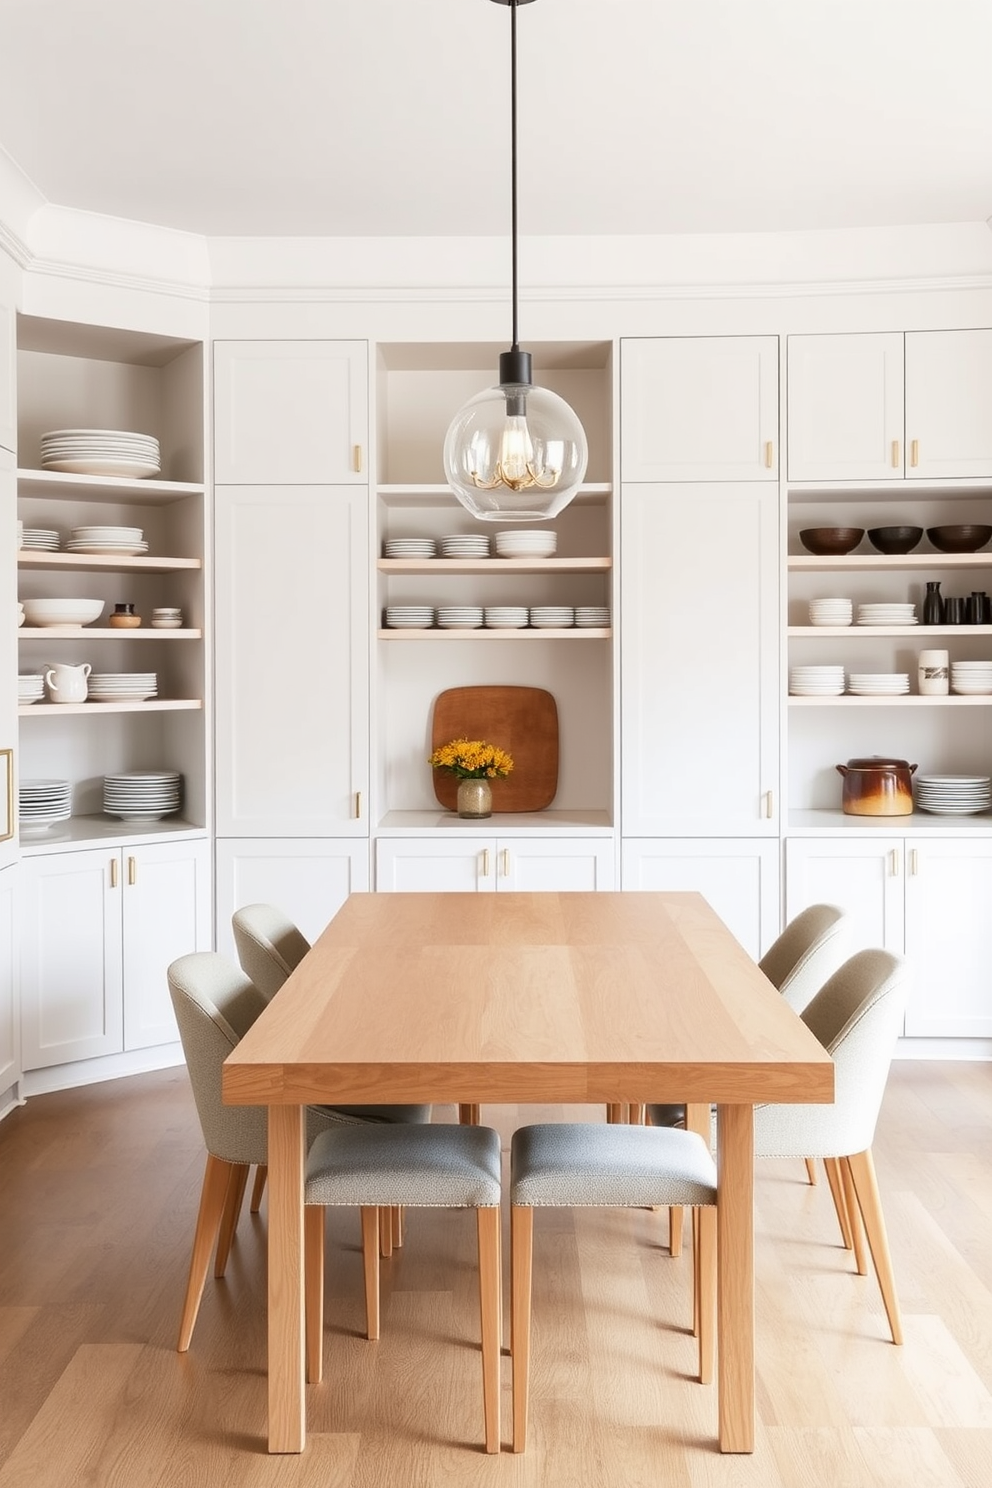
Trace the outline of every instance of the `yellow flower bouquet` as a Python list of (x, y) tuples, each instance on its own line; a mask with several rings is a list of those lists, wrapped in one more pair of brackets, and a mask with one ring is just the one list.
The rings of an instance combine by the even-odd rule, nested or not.
[(429, 756), (428, 763), (434, 768), (462, 779), (481, 779), (504, 778), (513, 770), (513, 758), (502, 749), (485, 741), (459, 738), (440, 746)]

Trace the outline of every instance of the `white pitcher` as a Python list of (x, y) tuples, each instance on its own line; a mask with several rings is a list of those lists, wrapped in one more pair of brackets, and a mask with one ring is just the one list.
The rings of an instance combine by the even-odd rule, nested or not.
[(64, 663), (56, 663), (49, 666), (43, 673), (51, 701), (61, 703), (75, 703), (85, 701), (88, 694), (88, 678), (91, 672), (91, 664), (72, 665)]

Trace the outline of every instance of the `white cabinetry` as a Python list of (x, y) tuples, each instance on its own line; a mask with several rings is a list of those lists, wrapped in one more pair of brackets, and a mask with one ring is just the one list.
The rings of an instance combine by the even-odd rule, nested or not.
[(611, 839), (575, 839), (564, 837), (503, 837), (453, 831), (430, 839), (379, 839), (376, 845), (376, 890), (394, 892), (600, 891), (613, 889), (615, 881), (614, 850)]
[(190, 951), (207, 949), (211, 942), (210, 852), (207, 841), (190, 840), (167, 843), (118, 845), (27, 857), (20, 868), (21, 990), (23, 1068), (33, 1070), (174, 1041), (176, 1036), (165, 974), (170, 961)]
[(16, 570), (14, 559), (16, 547), (15, 525), (16, 497), (15, 456), (0, 446), (0, 614), (7, 614), (11, 621), (0, 630), (0, 761), (0, 869), (14, 862), (17, 856), (15, 803), (16, 779), (17, 706), (14, 685), (17, 661), (17, 633), (14, 626)]
[(623, 840), (621, 888), (636, 891), (694, 891), (702, 894), (753, 958), (758, 959), (780, 932), (779, 853), (778, 842), (738, 839), (699, 839)]
[(16, 270), (0, 249), (0, 447), (12, 452), (16, 450), (16, 324), (13, 283)]
[(778, 336), (627, 338), (622, 343), (621, 378), (621, 468), (623, 481), (777, 481), (779, 441), (778, 375)]
[(17, 969), (16, 906), (16, 866), (0, 870), (0, 1118), (4, 1115), (18, 1099), (21, 1071), (19, 993)]
[(369, 847), (366, 840), (273, 839), (220, 838), (215, 845), (217, 948), (232, 957), (236, 954), (230, 920), (236, 909), (250, 903), (267, 902), (283, 910), (309, 940), (314, 941), (350, 894), (370, 890)]

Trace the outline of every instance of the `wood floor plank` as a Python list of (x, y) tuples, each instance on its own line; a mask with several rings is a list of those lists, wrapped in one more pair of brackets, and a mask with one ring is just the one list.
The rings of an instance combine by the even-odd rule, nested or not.
[(930, 1428), (919, 1426), (896, 1428), (855, 1427), (855, 1431), (870, 1475), (866, 1479), (866, 1488), (924, 1488), (964, 1488), (962, 1481), (942, 1449), (940, 1442)]

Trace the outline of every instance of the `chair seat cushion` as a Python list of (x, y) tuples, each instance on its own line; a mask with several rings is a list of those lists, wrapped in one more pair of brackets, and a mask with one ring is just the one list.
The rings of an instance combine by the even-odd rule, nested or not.
[(319, 1205), (404, 1205), (414, 1207), (496, 1207), (501, 1201), (501, 1156), (499, 1135), (490, 1128), (447, 1125), (364, 1123), (360, 1125), (343, 1125), (327, 1130), (316, 1138), (307, 1157), (305, 1203)]
[(377, 1123), (396, 1123), (403, 1122), (424, 1124), (431, 1122), (432, 1106), (428, 1105), (341, 1105), (317, 1107), (331, 1118), (337, 1117), (353, 1121), (361, 1121)]
[(716, 1204), (716, 1166), (705, 1143), (697, 1134), (670, 1128), (617, 1125), (561, 1124), (532, 1125), (516, 1130), (511, 1145), (511, 1203), (525, 1207), (615, 1207), (669, 1205), (695, 1206)]

